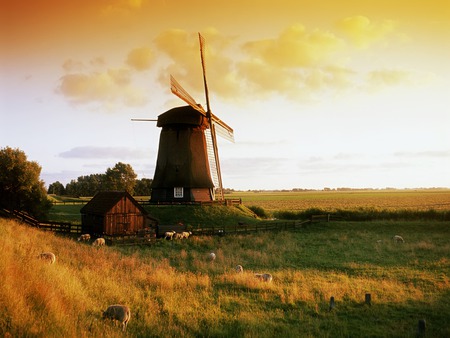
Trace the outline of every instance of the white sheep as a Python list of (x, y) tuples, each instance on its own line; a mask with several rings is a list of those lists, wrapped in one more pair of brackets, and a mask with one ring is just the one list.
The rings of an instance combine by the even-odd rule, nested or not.
[(181, 233), (176, 233), (173, 235), (174, 239), (183, 239), (183, 234)]
[(39, 254), (38, 258), (39, 258), (46, 261), (50, 264), (54, 264), (56, 260), (56, 257), (54, 253), (50, 252), (42, 252), (44, 253)]
[(89, 241), (91, 238), (90, 234), (82, 234), (78, 239), (78, 241)]
[(399, 242), (405, 243), (404, 242), (404, 241), (403, 237), (399, 235), (395, 235), (393, 238), (394, 241), (398, 243)]
[(238, 265), (235, 267), (235, 271), (238, 273), (243, 273), (243, 267), (242, 265)]
[(123, 331), (127, 330), (126, 329), (131, 316), (131, 312), (129, 307), (128, 306), (116, 304), (117, 305), (110, 305), (103, 313), (103, 319), (107, 318), (112, 320), (116, 320), (122, 323)]
[(181, 235), (182, 233), (182, 238), (187, 238), (185, 239), (189, 238), (190, 235), (192, 235), (192, 232), (188, 231), (190, 232), (182, 232)]
[(271, 282), (272, 280), (273, 279), (271, 274), (269, 273), (266, 273), (262, 274), (255, 274), (256, 277), (261, 280), (265, 282)]
[(177, 233), (174, 231), (167, 231), (166, 233), (165, 231), (164, 238), (164, 239), (168, 239), (172, 240), (174, 235)]
[(208, 258), (210, 261), (214, 261), (216, 258), (216, 254), (214, 252), (210, 252), (212, 253), (209, 253)]
[(98, 247), (106, 245), (105, 244), (105, 239), (103, 238), (98, 238), (91, 244), (94, 246), (98, 246)]

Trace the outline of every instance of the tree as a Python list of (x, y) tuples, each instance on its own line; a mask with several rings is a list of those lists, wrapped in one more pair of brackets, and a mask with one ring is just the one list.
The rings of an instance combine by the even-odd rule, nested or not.
[(58, 181), (55, 182), (49, 185), (49, 187), (47, 191), (48, 194), (52, 194), (60, 196), (65, 194), (65, 189), (63, 184)]
[(80, 176), (75, 180), (71, 180), (66, 186), (65, 191), (66, 195), (79, 197), (82, 196), (94, 196), (98, 192), (102, 190), (105, 183), (106, 178), (105, 174), (92, 174), (85, 176)]
[(136, 179), (137, 175), (129, 164), (125, 164), (119, 161), (113, 168), (108, 168), (106, 172), (105, 182), (105, 186), (106, 190), (124, 190), (131, 194), (134, 194), (134, 188), (136, 184)]
[(41, 219), (46, 217), (51, 207), (51, 202), (48, 200), (45, 188), (44, 183), (40, 178), (41, 168), (37, 162), (27, 160), (27, 156), (23, 151), (8, 147), (0, 149), (0, 207), (6, 208), (10, 210), (18, 210), (27, 212), (37, 218)]
[(136, 185), (134, 189), (134, 195), (141, 196), (150, 196), (151, 194), (151, 189), (152, 179), (144, 178), (136, 181)]

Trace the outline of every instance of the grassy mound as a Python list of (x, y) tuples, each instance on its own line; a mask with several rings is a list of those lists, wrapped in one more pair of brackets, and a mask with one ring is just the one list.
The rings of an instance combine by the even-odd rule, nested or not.
[(159, 220), (161, 224), (177, 224), (179, 221), (188, 226), (208, 225), (209, 226), (218, 226), (234, 224), (241, 222), (248, 224), (258, 222), (256, 215), (249, 209), (243, 205), (237, 206), (211, 206), (189, 205), (176, 205), (174, 206), (146, 206), (145, 208), (149, 213), (151, 215)]

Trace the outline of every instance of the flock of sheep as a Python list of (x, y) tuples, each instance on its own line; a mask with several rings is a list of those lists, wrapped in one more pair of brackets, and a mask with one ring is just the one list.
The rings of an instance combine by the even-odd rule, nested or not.
[[(255, 274), (255, 277), (264, 282), (271, 282), (273, 278), (271, 274), (269, 273), (259, 273)], [(243, 273), (244, 271), (243, 266), (241, 265), (236, 265), (235, 268), (236, 273)], [(210, 261), (214, 261), (216, 259), (216, 255), (214, 252), (210, 252), (208, 256), (208, 258)]]
[(164, 239), (172, 240), (175, 239), (185, 239), (190, 238), (188, 237), (192, 235), (192, 232), (178, 232), (178, 233), (175, 231), (168, 231), (164, 233)]
[[(111, 305), (103, 312), (102, 319), (109, 319), (115, 321), (117, 321), (122, 324), (122, 330), (125, 331), (131, 316), (131, 311), (129, 307), (124, 305), (117, 304)], [(188, 238), (193, 232), (184, 232), (178, 233), (174, 231), (169, 231), (164, 234), (164, 239), (179, 239)], [(37, 257), (51, 264), (54, 264), (56, 260), (55, 254), (51, 252), (43, 252)], [(269, 273), (258, 273), (254, 276), (263, 282), (269, 283), (273, 281), (273, 276)], [(95, 246), (105, 246), (105, 238), (96, 238), (91, 245)], [(78, 239), (78, 241), (89, 241), (92, 237), (88, 234), (83, 234)], [(396, 235), (392, 238), (395, 243), (404, 243), (403, 237), (399, 235)], [(207, 259), (212, 262), (216, 260), (216, 255), (213, 251), (207, 255)], [(236, 265), (235, 268), (236, 273), (243, 273), (244, 269), (242, 265)]]

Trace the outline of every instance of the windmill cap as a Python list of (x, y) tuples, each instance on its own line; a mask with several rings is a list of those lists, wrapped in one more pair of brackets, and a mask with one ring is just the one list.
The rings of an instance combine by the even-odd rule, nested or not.
[(196, 126), (201, 126), (208, 127), (208, 119), (202, 114), (191, 106), (182, 106), (180, 107), (173, 108), (158, 116), (157, 125), (158, 127), (162, 127), (170, 125), (178, 125), (182, 124)]

